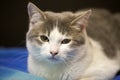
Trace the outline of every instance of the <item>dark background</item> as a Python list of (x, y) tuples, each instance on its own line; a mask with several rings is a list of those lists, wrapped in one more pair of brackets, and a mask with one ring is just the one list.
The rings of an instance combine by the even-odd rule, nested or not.
[[(20, 47), (25, 46), (25, 38), (28, 27), (28, 18), (27, 9), (27, 5), (29, 1), (27, 0), (1, 0), (0, 3), (0, 46), (3, 47)], [(120, 0), (32, 0), (30, 1), (37, 5), (40, 9), (44, 11), (48, 10), (57, 12), (66, 11), (76, 11), (85, 8), (103, 8), (107, 9), (113, 13), (115, 13), (120, 12)]]

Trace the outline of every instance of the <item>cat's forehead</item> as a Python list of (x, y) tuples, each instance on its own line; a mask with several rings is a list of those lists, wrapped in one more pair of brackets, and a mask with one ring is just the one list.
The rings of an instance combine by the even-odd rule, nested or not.
[(45, 33), (48, 33), (49, 36), (50, 34), (53, 30), (53, 29), (57, 29), (60, 33), (65, 34), (70, 34), (68, 33), (72, 30), (71, 29), (70, 25), (72, 21), (74, 18), (72, 15), (71, 13), (71, 15), (68, 13), (58, 13), (60, 14), (50, 13), (48, 14), (47, 12), (46, 15), (47, 19), (46, 19), (41, 27), (42, 27), (42, 28)]

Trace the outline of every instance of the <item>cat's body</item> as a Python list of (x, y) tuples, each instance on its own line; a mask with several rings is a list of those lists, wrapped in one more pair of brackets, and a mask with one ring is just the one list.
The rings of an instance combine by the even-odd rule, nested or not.
[(29, 30), (27, 34), (27, 46), (29, 53), (28, 62), (28, 66), (29, 70), (32, 74), (40, 76), (45, 78), (48, 80), (112, 80), (112, 79), (116, 73), (120, 68), (120, 38), (120, 34), (119, 29), (120, 31), (120, 25), (117, 25), (117, 21), (116, 17), (112, 18), (110, 13), (106, 12), (103, 10), (95, 10), (90, 18), (89, 20), (89, 16), (91, 15), (91, 10), (87, 11), (83, 11), (74, 13), (70, 12), (57, 13), (49, 12), (43, 12), (36, 7), (31, 3), (29, 3), (28, 8), (29, 15), (30, 19), (30, 26)]

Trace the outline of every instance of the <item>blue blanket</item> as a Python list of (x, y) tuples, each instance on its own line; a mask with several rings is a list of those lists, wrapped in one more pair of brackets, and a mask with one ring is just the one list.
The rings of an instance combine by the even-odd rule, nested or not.
[[(35, 76), (29, 74), (27, 68), (27, 58), (28, 54), (26, 48), (0, 48), (0, 80), (44, 80), (43, 78), (39, 78)], [(116, 76), (114, 80), (120, 80), (120, 76)]]
[(0, 80), (45, 80), (45, 79), (35, 76), (34, 76), (30, 74), (25, 73), (14, 69), (4, 67), (0, 67)]

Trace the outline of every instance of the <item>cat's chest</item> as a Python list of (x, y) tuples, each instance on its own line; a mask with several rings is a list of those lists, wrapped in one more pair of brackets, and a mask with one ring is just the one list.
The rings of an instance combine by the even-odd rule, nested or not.
[[(41, 66), (38, 67), (38, 63), (36, 66), (33, 62), (32, 66), (29, 67), (29, 69), (30, 73), (31, 73), (38, 76), (45, 78), (47, 80), (74, 80), (73, 78), (74, 74), (73, 76), (71, 72), (69, 69), (59, 69), (61, 68), (53, 69), (49, 68), (51, 67), (45, 68), (46, 66), (45, 67)], [(33, 66), (34, 66), (34, 67), (33, 68)]]
[[(50, 65), (46, 66), (45, 66), (41, 63), (35, 63), (31, 56), (29, 56), (28, 60), (28, 64), (29, 72), (33, 74), (47, 79), (48, 80), (59, 80), (59, 79), (62, 75), (64, 71), (64, 69), (60, 69), (62, 68), (57, 66), (51, 67)], [(61, 78), (60, 80), (62, 80)]]

